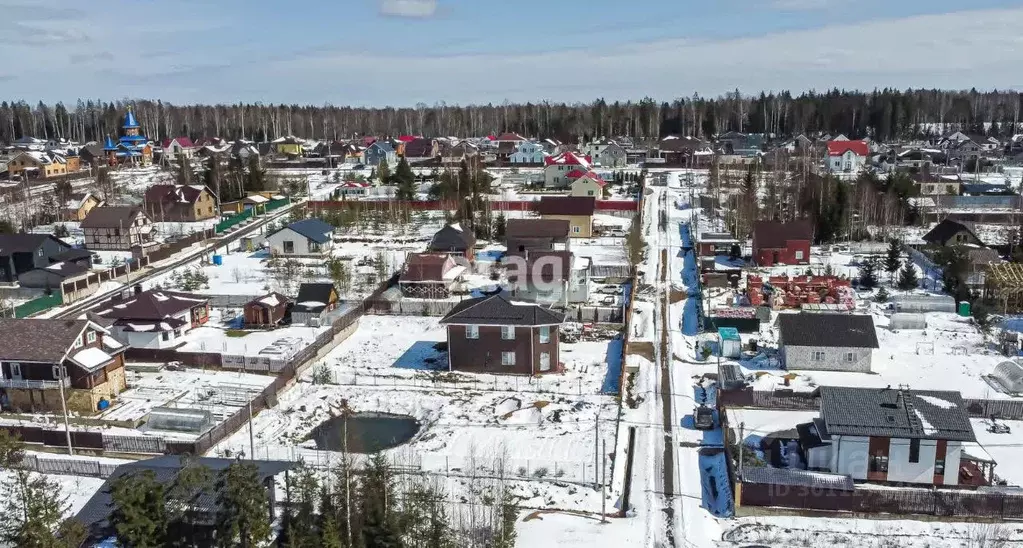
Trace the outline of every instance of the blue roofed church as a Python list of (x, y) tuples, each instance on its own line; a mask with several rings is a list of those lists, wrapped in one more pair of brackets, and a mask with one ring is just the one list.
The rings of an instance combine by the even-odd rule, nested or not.
[(152, 147), (147, 138), (140, 134), (140, 127), (130, 105), (126, 113), (122, 127), (122, 136), (116, 141), (108, 135), (104, 144), (104, 151), (107, 157), (108, 165), (114, 166), (124, 164), (136, 166), (149, 166), (152, 162)]

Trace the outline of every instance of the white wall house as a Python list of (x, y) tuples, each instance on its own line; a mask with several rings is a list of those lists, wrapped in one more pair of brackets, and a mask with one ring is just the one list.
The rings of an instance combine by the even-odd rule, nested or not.
[(547, 156), (542, 145), (532, 141), (522, 141), (516, 147), (516, 151), (510, 155), (509, 160), (510, 164), (541, 164)]
[(827, 167), (830, 172), (836, 174), (843, 173), (853, 175), (860, 173), (866, 167), (869, 154), (868, 142), (847, 140), (843, 141), (834, 140), (827, 143), (828, 156), (827, 161)]
[(579, 171), (583, 173), (590, 170), (591, 166), (590, 162), (585, 156), (581, 156), (571, 152), (567, 152), (554, 156), (545, 158), (544, 179), (546, 188), (568, 188), (572, 179), (568, 178), (568, 174), (574, 171)]
[(321, 256), (328, 255), (333, 245), (332, 239), (333, 227), (318, 219), (305, 219), (290, 224), (269, 235), (266, 239), (272, 253), (280, 255), (311, 256)]
[(876, 333), (871, 316), (847, 314), (819, 314), (797, 313), (779, 315), (777, 321), (779, 328), (779, 344), (782, 362), (788, 370), (844, 371), (867, 373), (871, 371), (873, 350), (878, 348)]
[(590, 171), (577, 178), (570, 183), (570, 196), (585, 197), (593, 197), (599, 199), (603, 198), (603, 193), (606, 183), (601, 177), (594, 172)]

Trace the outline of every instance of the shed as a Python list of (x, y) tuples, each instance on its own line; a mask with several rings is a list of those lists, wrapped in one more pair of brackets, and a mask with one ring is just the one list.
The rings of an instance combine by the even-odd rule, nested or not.
[(255, 299), (244, 305), (244, 321), (246, 325), (257, 326), (273, 326), (282, 322), (285, 318), (289, 299), (280, 293), (273, 292)]
[(742, 345), (738, 330), (733, 327), (719, 327), (718, 333), (720, 356), (728, 358), (737, 358), (741, 356), (742, 349)]
[(917, 329), (926, 329), (927, 325), (926, 318), (923, 313), (917, 313), (902, 312), (892, 314), (890, 321), (889, 328), (892, 330)]
[(1023, 366), (1018, 361), (1012, 360), (1001, 362), (996, 366), (991, 376), (994, 381), (1003, 388), (1006, 393), (1015, 394), (1023, 393)]
[(894, 307), (896, 312), (913, 312), (917, 313), (928, 312), (943, 312), (956, 313), (956, 303), (953, 297), (945, 295), (900, 295), (893, 298)]

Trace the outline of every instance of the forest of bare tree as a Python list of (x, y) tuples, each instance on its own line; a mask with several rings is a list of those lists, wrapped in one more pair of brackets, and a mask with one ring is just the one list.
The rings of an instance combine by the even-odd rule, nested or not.
[(398, 108), (361, 108), (329, 105), (315, 106), (260, 104), (204, 105), (176, 105), (154, 100), (78, 100), (75, 105), (30, 103), (23, 100), (0, 103), (0, 141), (7, 142), (24, 136), (71, 139), (82, 142), (102, 139), (106, 134), (117, 135), (125, 107), (132, 104), (146, 135), (155, 140), (178, 136), (266, 140), (289, 134), (315, 139), (342, 139), (360, 135), (482, 136), (503, 131), (515, 131), (527, 136), (554, 137), (570, 142), (601, 136), (627, 135), (646, 143), (668, 135), (690, 135), (705, 138), (731, 130), (781, 135), (843, 133), (852, 138), (869, 137), (882, 140), (937, 132), (937, 128), (1003, 135), (1018, 131), (1023, 94), (1008, 91), (882, 90), (868, 92), (835, 90), (823, 93), (745, 95), (738, 90), (716, 98), (690, 97), (662, 103), (651, 99), (609, 103), (601, 99), (588, 103), (554, 103), (496, 104), (457, 106), (440, 104)]

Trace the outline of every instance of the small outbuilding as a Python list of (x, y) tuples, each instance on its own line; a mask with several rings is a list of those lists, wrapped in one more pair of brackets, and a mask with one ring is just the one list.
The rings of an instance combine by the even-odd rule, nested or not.
[(1019, 394), (1023, 393), (1023, 366), (1018, 361), (1012, 360), (1008, 360), (997, 365), (991, 375), (991, 379), (1007, 393), (1012, 394)]
[(276, 326), (282, 323), (286, 315), (289, 299), (280, 293), (272, 292), (246, 303), (243, 310), (245, 326), (262, 327), (271, 327)]
[(891, 315), (889, 327), (892, 330), (905, 330), (910, 329), (921, 330), (927, 328), (926, 316), (921, 313), (895, 313)]
[(733, 327), (722, 327), (718, 329), (718, 338), (720, 353), (720, 357), (731, 358), (737, 358), (741, 356), (742, 348), (741, 338), (737, 329)]

